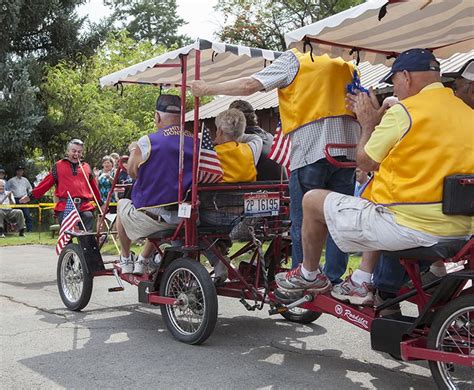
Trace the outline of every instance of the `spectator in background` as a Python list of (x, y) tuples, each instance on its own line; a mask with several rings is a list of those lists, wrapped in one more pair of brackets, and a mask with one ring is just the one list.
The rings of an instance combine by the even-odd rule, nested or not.
[(0, 180), (0, 181), (0, 238), (5, 238), (4, 232), (5, 222), (10, 223), (15, 223), (19, 231), (19, 236), (24, 237), (25, 225), (25, 221), (24, 216), (20, 209), (1, 208), (3, 205), (7, 206), (15, 204), (15, 200), (11, 191), (6, 191), (5, 188), (6, 183), (4, 179)]
[(443, 77), (447, 77), (454, 78), (454, 85), (455, 95), (462, 100), (474, 110), (474, 59), (469, 59), (458, 72), (446, 73), (443, 74)]
[(5, 182), (5, 190), (8, 191), (10, 190), (9, 187), (7, 180), (8, 180), (7, 177), (5, 169), (2, 167), (0, 167), (0, 180), (4, 180)]
[[(117, 184), (124, 185), (130, 185), (134, 183), (133, 179), (129, 176), (128, 172), (124, 170), (119, 173), (119, 176)], [(126, 198), (130, 198), (131, 188), (130, 186), (126, 188), (121, 188), (117, 189), (117, 198), (119, 199)], [(123, 162), (123, 167), (128, 170), (128, 162)]]
[(117, 167), (118, 167), (118, 164), (120, 159), (120, 155), (118, 153), (114, 152), (110, 154), (110, 156), (114, 161), (114, 166)]
[[(112, 187), (112, 185), (114, 178), (114, 173), (115, 161), (111, 156), (107, 155), (102, 158), (102, 167), (103, 169), (99, 171), (98, 178), (98, 184), (102, 202), (106, 202), (109, 192)], [(116, 202), (115, 194), (113, 194), (110, 202)]]
[[(229, 108), (235, 108), (242, 112), (245, 116), (246, 122), (245, 134), (254, 134), (260, 137), (263, 143), (263, 148), (257, 166), (257, 181), (280, 180), (281, 176), (282, 167), (274, 161), (269, 159), (268, 156), (271, 150), (273, 139), (273, 135), (258, 126), (258, 119), (253, 107), (249, 102), (242, 100), (235, 100), (230, 104)], [(286, 179), (286, 173), (284, 169), (283, 171), (285, 175), (283, 179)]]
[[(28, 179), (23, 176), (24, 172), (24, 167), (19, 164), (16, 168), (16, 175), (8, 181), (9, 190), (12, 192), (15, 199), (15, 203), (19, 203), (20, 198), (26, 195), (32, 191), (32, 186)], [(32, 220), (29, 208), (20, 208), (23, 213), (26, 224), (27, 231), (30, 232), (32, 231)]]

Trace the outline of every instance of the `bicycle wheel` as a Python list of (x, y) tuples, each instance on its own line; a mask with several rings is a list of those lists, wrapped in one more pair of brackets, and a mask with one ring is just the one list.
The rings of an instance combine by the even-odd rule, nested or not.
[(57, 272), (57, 283), (60, 295), (63, 302), (67, 308), (73, 311), (79, 311), (86, 307), (89, 302), (91, 296), (93, 285), (93, 278), (87, 270), (86, 263), (79, 245), (70, 243), (62, 251), (58, 259)]
[(201, 344), (210, 336), (215, 327), (217, 319), (218, 304), (216, 291), (208, 272), (199, 262), (188, 258), (181, 258), (172, 261), (165, 271), (160, 284), (160, 295), (178, 299), (179, 303), (175, 305), (161, 305), (161, 311), (166, 325), (172, 334), (177, 340), (189, 344)]
[[(469, 295), (459, 297), (445, 305), (437, 314), (432, 323), (428, 337), (427, 344), (427, 348), (448, 352), (453, 352), (464, 356), (468, 356), (474, 359), (474, 296)], [(433, 377), (437, 385), (441, 389), (473, 389), (474, 385), (473, 381), (474, 377), (474, 366), (469, 367), (434, 361), (430, 361), (429, 364)]]

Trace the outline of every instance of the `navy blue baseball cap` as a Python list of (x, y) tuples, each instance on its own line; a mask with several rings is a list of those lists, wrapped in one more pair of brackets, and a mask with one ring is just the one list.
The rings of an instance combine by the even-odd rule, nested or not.
[(410, 49), (403, 52), (398, 56), (394, 62), (390, 71), (380, 82), (392, 84), (392, 77), (396, 72), (405, 71), (411, 72), (428, 71), (440, 71), (440, 66), (434, 55), (429, 50), (416, 48), (417, 49)]
[(156, 105), (156, 111), (168, 113), (179, 114), (181, 111), (181, 101), (180, 97), (176, 95), (162, 94), (157, 98)]

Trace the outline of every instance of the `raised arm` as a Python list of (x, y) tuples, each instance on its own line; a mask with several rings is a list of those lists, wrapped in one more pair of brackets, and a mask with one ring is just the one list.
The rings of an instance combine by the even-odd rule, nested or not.
[(209, 84), (202, 80), (195, 80), (191, 82), (191, 90), (194, 96), (212, 96), (217, 95), (240, 96), (247, 96), (264, 89), (264, 86), (257, 80), (251, 77), (246, 77), (215, 84)]

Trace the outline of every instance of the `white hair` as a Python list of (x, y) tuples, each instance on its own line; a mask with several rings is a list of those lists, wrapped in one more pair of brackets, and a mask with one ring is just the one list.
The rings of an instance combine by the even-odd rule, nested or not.
[(2, 179), (0, 179), (0, 184), (3, 184), (4, 188), (6, 185), (6, 181)]
[(244, 133), (246, 125), (246, 120), (244, 114), (240, 110), (233, 108), (227, 110), (222, 112), (216, 117), (215, 122), (217, 129), (222, 130), (225, 135), (231, 140), (238, 140)]
[(78, 139), (74, 139), (70, 141), (69, 142), (67, 146), (67, 150), (69, 150), (73, 145), (77, 145), (83, 147), (84, 145), (83, 141), (82, 141)]

